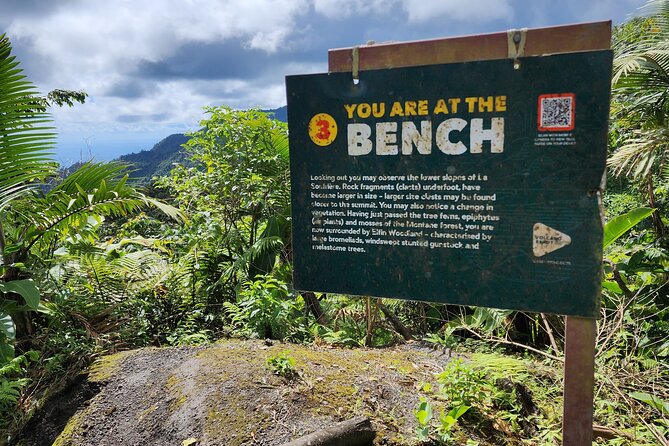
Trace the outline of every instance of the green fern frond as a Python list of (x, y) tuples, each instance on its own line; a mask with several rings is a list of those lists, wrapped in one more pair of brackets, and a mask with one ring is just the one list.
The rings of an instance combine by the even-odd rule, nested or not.
[(493, 377), (507, 377), (512, 375), (519, 380), (528, 375), (528, 365), (525, 361), (505, 355), (490, 353), (475, 353), (470, 356), (471, 366), (481, 370)]

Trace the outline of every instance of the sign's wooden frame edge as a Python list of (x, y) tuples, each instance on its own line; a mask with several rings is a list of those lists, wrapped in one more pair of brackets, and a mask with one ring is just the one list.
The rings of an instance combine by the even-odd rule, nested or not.
[[(508, 32), (495, 33), (418, 41), (373, 43), (355, 47), (332, 49), (328, 50), (328, 72), (350, 72), (353, 67), (353, 49), (358, 48), (359, 71), (448, 63), (501, 59), (508, 58)], [(612, 21), (602, 21), (589, 23), (526, 29), (523, 56), (534, 56), (583, 51), (610, 50), (612, 26)]]

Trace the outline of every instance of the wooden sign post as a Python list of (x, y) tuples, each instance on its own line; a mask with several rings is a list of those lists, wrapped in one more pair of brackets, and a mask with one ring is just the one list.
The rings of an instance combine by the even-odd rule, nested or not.
[(563, 445), (591, 445), (593, 437), (594, 372), (596, 321), (592, 319), (566, 316), (565, 325), (565, 358), (563, 400)]
[(592, 437), (594, 346), (601, 276), (602, 232), (598, 195), (605, 159), (611, 63), (611, 22), (593, 23), (415, 42), (377, 44), (329, 51), (329, 74), (286, 77), (290, 134), (294, 256), (295, 289), (411, 299), (552, 313), (566, 315), (563, 445), (590, 445)]

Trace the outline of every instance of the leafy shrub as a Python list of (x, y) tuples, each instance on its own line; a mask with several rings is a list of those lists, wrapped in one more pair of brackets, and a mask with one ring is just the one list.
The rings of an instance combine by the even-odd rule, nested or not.
[(299, 340), (304, 339), (305, 333), (303, 326), (304, 314), (303, 303), (297, 299), (289, 292), (288, 285), (284, 282), (269, 276), (262, 276), (254, 281), (245, 282), (239, 294), (240, 298), (237, 303), (225, 303), (225, 308), (236, 328), (248, 335), (272, 339), (286, 339)]
[[(32, 362), (37, 361), (39, 354), (35, 351), (29, 351), (24, 354), (17, 356), (0, 368), (0, 420), (9, 420), (9, 412), (14, 410), (16, 404), (20, 398), (23, 390), (30, 382), (29, 378), (25, 377), (27, 367)], [(5, 421), (0, 421), (0, 427), (5, 427)]]
[(288, 352), (282, 352), (278, 354), (271, 356), (266, 360), (267, 364), (270, 368), (274, 374), (285, 378), (290, 379), (297, 375), (297, 372), (295, 368), (295, 360), (289, 356)]
[(440, 384), (440, 390), (442, 395), (446, 397), (452, 406), (466, 405), (471, 406), (480, 403), (486, 396), (486, 391), (490, 386), (486, 380), (484, 372), (472, 368), (464, 363), (462, 359), (457, 358), (450, 361), (442, 373), (437, 376), (437, 380)]
[[(459, 358), (452, 359), (443, 372), (436, 376), (440, 385), (437, 398), (447, 400), (446, 407), (441, 409), (438, 419), (434, 418), (432, 405), (428, 399), (422, 397), (415, 413), (418, 424), (416, 431), (419, 440), (424, 441), (433, 436), (439, 444), (448, 444), (451, 440), (451, 432), (461, 417), (474, 405), (482, 404), (491, 388), (490, 384), (485, 380), (483, 372), (475, 370), (468, 366)], [(423, 389), (431, 389), (430, 385), (424, 384)]]

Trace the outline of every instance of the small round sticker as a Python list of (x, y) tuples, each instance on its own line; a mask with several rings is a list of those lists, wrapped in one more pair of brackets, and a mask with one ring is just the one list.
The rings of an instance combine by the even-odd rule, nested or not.
[(323, 146), (328, 146), (333, 142), (337, 135), (337, 125), (333, 117), (326, 113), (319, 113), (314, 115), (309, 122), (308, 128), (308, 132), (311, 139), (316, 145)]

